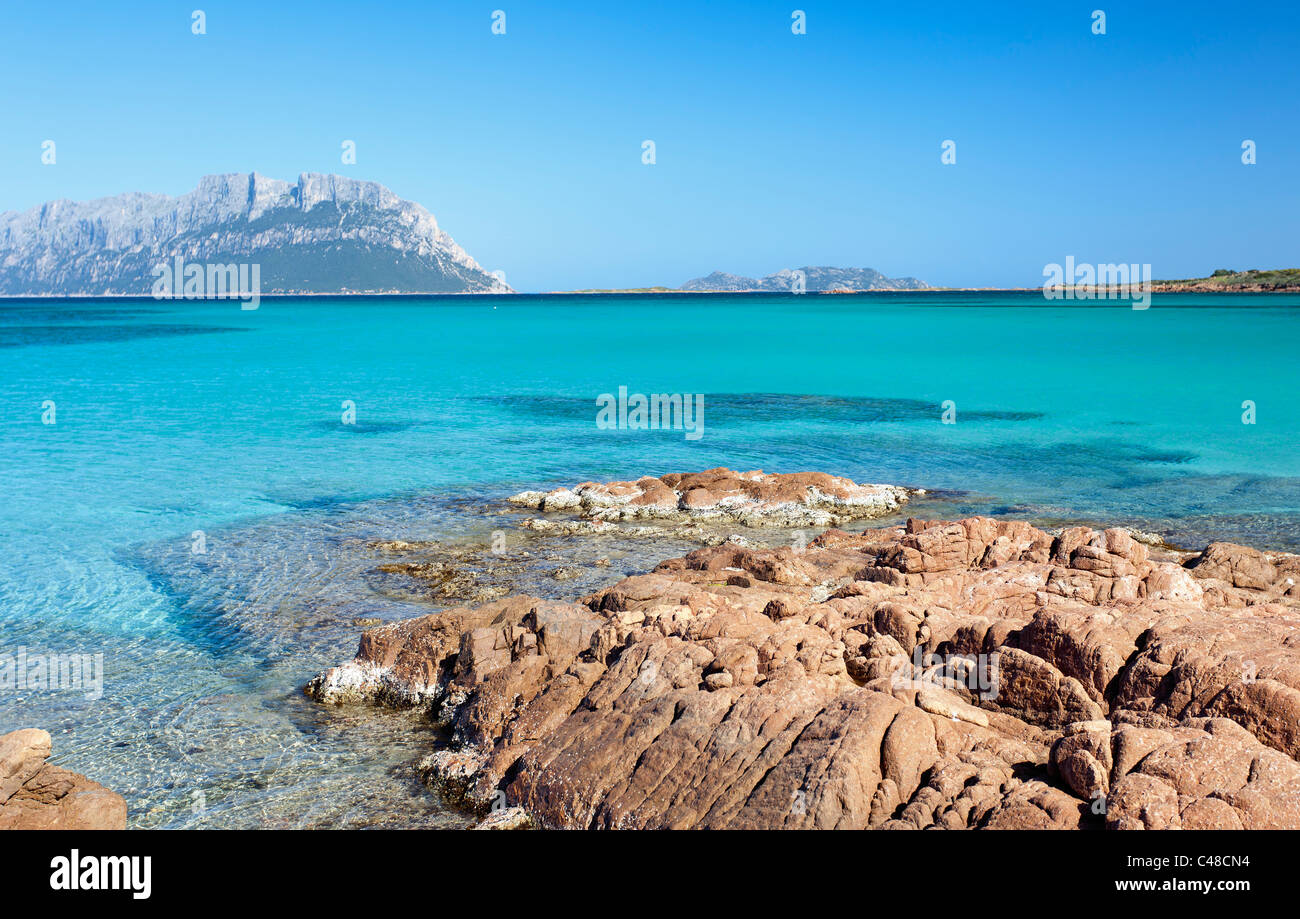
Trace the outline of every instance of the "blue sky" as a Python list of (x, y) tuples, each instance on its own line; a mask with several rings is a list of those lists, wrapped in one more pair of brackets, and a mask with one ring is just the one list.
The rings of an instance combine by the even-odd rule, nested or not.
[[(182, 194), (206, 173), (255, 171), (288, 180), (305, 171), (336, 172), (381, 182), (425, 206), (479, 262), (523, 291), (680, 283), (715, 269), (757, 276), (802, 264), (863, 266), (943, 285), (1039, 285), (1046, 262), (1151, 262), (1156, 277), (1196, 276), (1220, 268), (1300, 266), (1300, 11), (1295, 4), (1165, 2), (885, 3), (547, 3), (492, 0), (488, 3), (214, 2), (111, 4), (7, 1), (0, 9), (5, 78), (0, 89), (0, 210), (25, 209), (53, 198), (82, 199), (135, 190)], [(807, 13), (807, 35), (791, 34), (791, 10)], [(207, 13), (207, 35), (190, 34), (194, 8)], [(56, 140), (57, 164), (41, 165), (41, 142)], [(1242, 140), (1257, 142), (1257, 165), (1241, 164)], [(341, 164), (340, 143), (355, 140), (357, 164)], [(1094, 8), (1106, 10), (1106, 35), (1091, 34)], [(492, 11), (506, 11), (506, 35), (491, 34)], [(657, 164), (641, 164), (641, 143), (655, 140)], [(946, 138), (957, 143), (956, 165), (939, 162)]]

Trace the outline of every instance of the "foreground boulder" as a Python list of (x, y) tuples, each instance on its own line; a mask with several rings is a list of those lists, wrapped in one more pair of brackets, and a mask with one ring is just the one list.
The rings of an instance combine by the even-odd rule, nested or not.
[(51, 737), (46, 731), (35, 729), (23, 729), (0, 736), (0, 829), (59, 829), (80, 830), (125, 828), (127, 812), (125, 800), (119, 795), (80, 775), (46, 763), (51, 751)]
[[(1160, 718), (1144, 717), (1125, 712), (1108, 737), (1102, 734), (1094, 779), (1100, 779), (1105, 789), (1107, 826), (1116, 829), (1286, 829), (1300, 827), (1300, 763), (1262, 744), (1249, 732), (1228, 718), (1193, 718), (1176, 724)], [(1083, 733), (1063, 738), (1051, 755), (1073, 787), (1082, 773), (1067, 763), (1093, 742), (1092, 736), (1071, 744)], [(1104, 796), (1095, 788), (1090, 793), (1096, 800)]]
[(972, 518), (960, 521), (920, 521), (853, 534), (831, 529), (803, 548), (759, 549), (733, 542), (702, 548), (569, 604), (523, 597), (436, 614), (367, 631), (356, 660), (319, 676), (306, 690), (320, 701), (427, 705), (451, 730), (452, 747), (432, 752), (421, 772), (456, 803), (485, 812), (519, 807), (535, 826), (607, 828), (978, 828), (1299, 827), (1300, 604), (1290, 582), (1298, 559), (1218, 544), (1195, 556), (1154, 549), (1124, 530), (1074, 527), (1053, 535), (1022, 522)]

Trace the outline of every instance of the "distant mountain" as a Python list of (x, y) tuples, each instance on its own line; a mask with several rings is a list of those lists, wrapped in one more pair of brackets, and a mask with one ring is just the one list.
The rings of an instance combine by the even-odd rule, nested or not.
[(177, 197), (136, 192), (87, 202), (53, 201), (27, 211), (0, 213), (0, 295), (150, 294), (160, 265), (205, 263), (259, 265), (262, 293), (413, 292), (511, 292), (506, 284), (483, 270), (439, 225), (424, 207), (402, 199), (380, 184), (333, 175), (302, 174), (296, 184), (251, 173), (205, 176), (194, 191)]
[(734, 292), (758, 290), (760, 282), (755, 279), (719, 271), (715, 271), (707, 276), (689, 281), (682, 285), (680, 290), (688, 291)]
[(681, 291), (726, 292), (755, 291), (790, 292), (796, 287), (796, 270), (804, 274), (804, 290), (811, 292), (819, 292), (839, 290), (910, 290), (927, 289), (929, 285), (914, 278), (889, 278), (872, 269), (866, 268), (805, 267), (797, 270), (786, 269), (759, 279), (755, 279), (717, 271), (707, 276), (689, 281), (681, 286)]

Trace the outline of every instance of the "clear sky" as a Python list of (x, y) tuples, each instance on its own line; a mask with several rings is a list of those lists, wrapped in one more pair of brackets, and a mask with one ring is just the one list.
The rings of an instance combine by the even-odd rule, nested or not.
[[(1205, 275), (1213, 268), (1300, 267), (1300, 4), (1204, 2), (789, 2), (410, 3), (136, 2), (128, 4), (5, 1), (0, 7), (4, 81), (0, 82), (0, 210), (25, 209), (53, 198), (84, 199), (135, 190), (180, 194), (208, 173), (254, 171), (291, 181), (302, 171), (335, 172), (377, 181), (426, 206), (477, 261), (523, 291), (664, 284), (673, 286), (716, 269), (754, 276), (808, 264), (867, 267), (940, 285), (1037, 286), (1048, 262), (1150, 262), (1157, 278)], [(807, 34), (791, 34), (791, 12), (806, 10)], [(941, 164), (941, 143), (956, 141), (956, 165)], [(206, 35), (190, 32), (195, 7), (206, 12)], [(41, 164), (41, 143), (55, 140), (57, 163)], [(1257, 144), (1257, 165), (1240, 162), (1246, 138)], [(341, 163), (343, 140), (356, 142), (357, 164)], [(657, 163), (642, 164), (642, 141), (655, 141)], [(1092, 34), (1095, 8), (1106, 12), (1106, 35)], [(492, 35), (492, 14), (506, 12), (506, 35)]]

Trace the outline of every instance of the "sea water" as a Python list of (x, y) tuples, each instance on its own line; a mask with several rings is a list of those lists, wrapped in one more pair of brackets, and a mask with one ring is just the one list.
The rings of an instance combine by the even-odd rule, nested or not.
[[(58, 685), (0, 689), (0, 731), (38, 725), (54, 734), (54, 759), (126, 794), (134, 826), (279, 826), (462, 825), (415, 781), (413, 765), (438, 739), (419, 715), (326, 708), (303, 699), (299, 689), (313, 673), (354, 653), (358, 619), (420, 615), (434, 606), (375, 581), (369, 539), (483, 540), (515, 519), (495, 516), (505, 495), (526, 488), (710, 468), (825, 471), (930, 490), (909, 512), (933, 517), (975, 513), (1022, 517), (1050, 527), (1078, 521), (1130, 525), (1191, 549), (1219, 539), (1300, 552), (1300, 295), (1157, 295), (1147, 311), (1112, 302), (1046, 302), (1040, 293), (932, 293), (837, 296), (594, 296), (263, 299), (257, 311), (226, 301), (27, 300), (0, 304), (0, 661), (102, 655), (102, 693)], [(703, 398), (702, 436), (597, 424), (600, 398), (621, 391)], [(631, 548), (587, 584), (651, 565), (663, 547)], [(577, 596), (578, 586), (551, 581), (550, 595)]]

